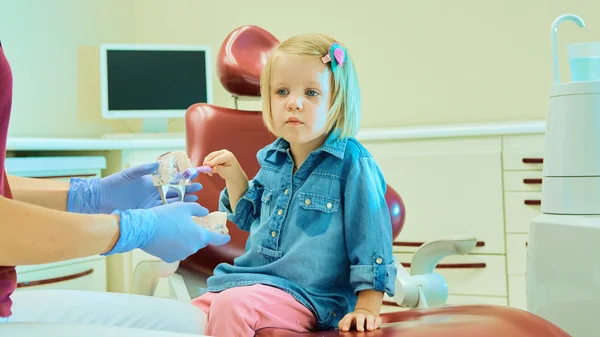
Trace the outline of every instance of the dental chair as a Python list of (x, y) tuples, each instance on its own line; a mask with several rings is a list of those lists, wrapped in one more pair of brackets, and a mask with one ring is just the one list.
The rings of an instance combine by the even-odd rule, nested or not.
[[(469, 253), (475, 246), (476, 238), (453, 238), (424, 243), (415, 254), (411, 263), (410, 274), (400, 265), (396, 283), (396, 295), (393, 299), (399, 306), (399, 311), (381, 314), (383, 326), (368, 336), (437, 337), (461, 336), (494, 337), (506, 336), (517, 337), (543, 336), (548, 337), (565, 337), (569, 335), (548, 321), (525, 311), (504, 306), (478, 305), (445, 306), (448, 293), (446, 281), (440, 275), (433, 272), (438, 261), (449, 255)], [(234, 152), (244, 170), (250, 178), (259, 170), (255, 155), (257, 151), (275, 139), (263, 125), (260, 111), (246, 111), (238, 109), (238, 103), (248, 97), (255, 99), (260, 96), (259, 83), (260, 73), (269, 52), (278, 41), (267, 31), (255, 26), (244, 26), (235, 30), (227, 36), (218, 53), (217, 72), (221, 83), (234, 98), (235, 106), (230, 108), (200, 103), (192, 105), (187, 111), (185, 120), (188, 155), (194, 165), (201, 165), (204, 157), (212, 151), (226, 148)], [(184, 286), (183, 275), (187, 284), (190, 277), (203, 282), (209, 277), (217, 264), (224, 262), (230, 263), (244, 252), (247, 233), (240, 230), (233, 223), (227, 223), (232, 239), (227, 245), (216, 247), (207, 247), (178, 264), (158, 263), (154, 269), (154, 276), (144, 276), (136, 270), (137, 292), (151, 296), (157, 283), (157, 274), (168, 278), (172, 297), (185, 301), (198, 295), (194, 286)], [(203, 189), (197, 193), (200, 203), (211, 211), (218, 210), (219, 193), (224, 187), (224, 181), (218, 176), (201, 175), (195, 180), (203, 184)], [(401, 232), (405, 217), (405, 209), (401, 198), (392, 187), (388, 186), (386, 198), (392, 221), (394, 239)], [(278, 329), (267, 328), (257, 332), (257, 337), (277, 337), (298, 336), (294, 332)], [(305, 333), (301, 336), (357, 336), (366, 334), (355, 331), (344, 333), (334, 330)]]

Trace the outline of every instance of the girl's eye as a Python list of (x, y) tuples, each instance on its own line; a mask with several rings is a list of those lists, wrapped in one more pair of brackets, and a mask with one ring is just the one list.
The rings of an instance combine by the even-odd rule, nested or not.
[(308, 96), (317, 96), (319, 93), (317, 91), (313, 90), (307, 90), (306, 93)]
[(287, 94), (287, 90), (285, 89), (278, 89), (276, 93), (278, 94), (276, 95), (285, 95)]

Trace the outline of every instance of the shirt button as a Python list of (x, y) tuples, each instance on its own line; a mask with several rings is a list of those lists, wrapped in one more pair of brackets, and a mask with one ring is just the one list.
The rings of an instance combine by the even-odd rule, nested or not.
[(285, 189), (284, 194), (287, 195), (289, 191), (288, 189)]
[(277, 234), (276, 234), (275, 230), (274, 232), (273, 230), (271, 234), (273, 238), (275, 238)]
[(332, 208), (332, 203), (330, 202), (329, 201), (326, 205), (327, 208), (330, 209)]
[(311, 200), (309, 199), (305, 199), (305, 203), (307, 206), (311, 204)]
[(377, 264), (381, 264), (383, 261), (384, 260), (380, 257), (379, 256), (376, 260), (376, 261)]
[(281, 216), (283, 213), (284, 212), (280, 209), (281, 210), (278, 210), (277, 214)]
[(336, 317), (336, 313), (334, 310), (332, 313), (333, 318), (334, 317)]

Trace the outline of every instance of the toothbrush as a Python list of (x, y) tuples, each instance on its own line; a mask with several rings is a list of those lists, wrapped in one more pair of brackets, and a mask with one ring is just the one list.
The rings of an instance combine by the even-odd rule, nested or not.
[(184, 171), (182, 175), (184, 179), (189, 179), (190, 181), (194, 179), (198, 176), (199, 173), (211, 173), (213, 169), (209, 166), (200, 166), (198, 167), (192, 168), (188, 168), (188, 169)]

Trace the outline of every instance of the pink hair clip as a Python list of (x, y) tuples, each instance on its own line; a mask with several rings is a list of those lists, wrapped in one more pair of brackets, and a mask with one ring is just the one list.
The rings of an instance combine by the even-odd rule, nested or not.
[[(323, 63), (327, 63), (331, 62), (333, 72), (338, 65), (341, 67), (343, 66), (346, 60), (346, 53), (344, 49), (337, 43), (333, 43), (330, 47), (329, 53), (321, 58)], [(332, 57), (333, 54), (333, 59)]]

